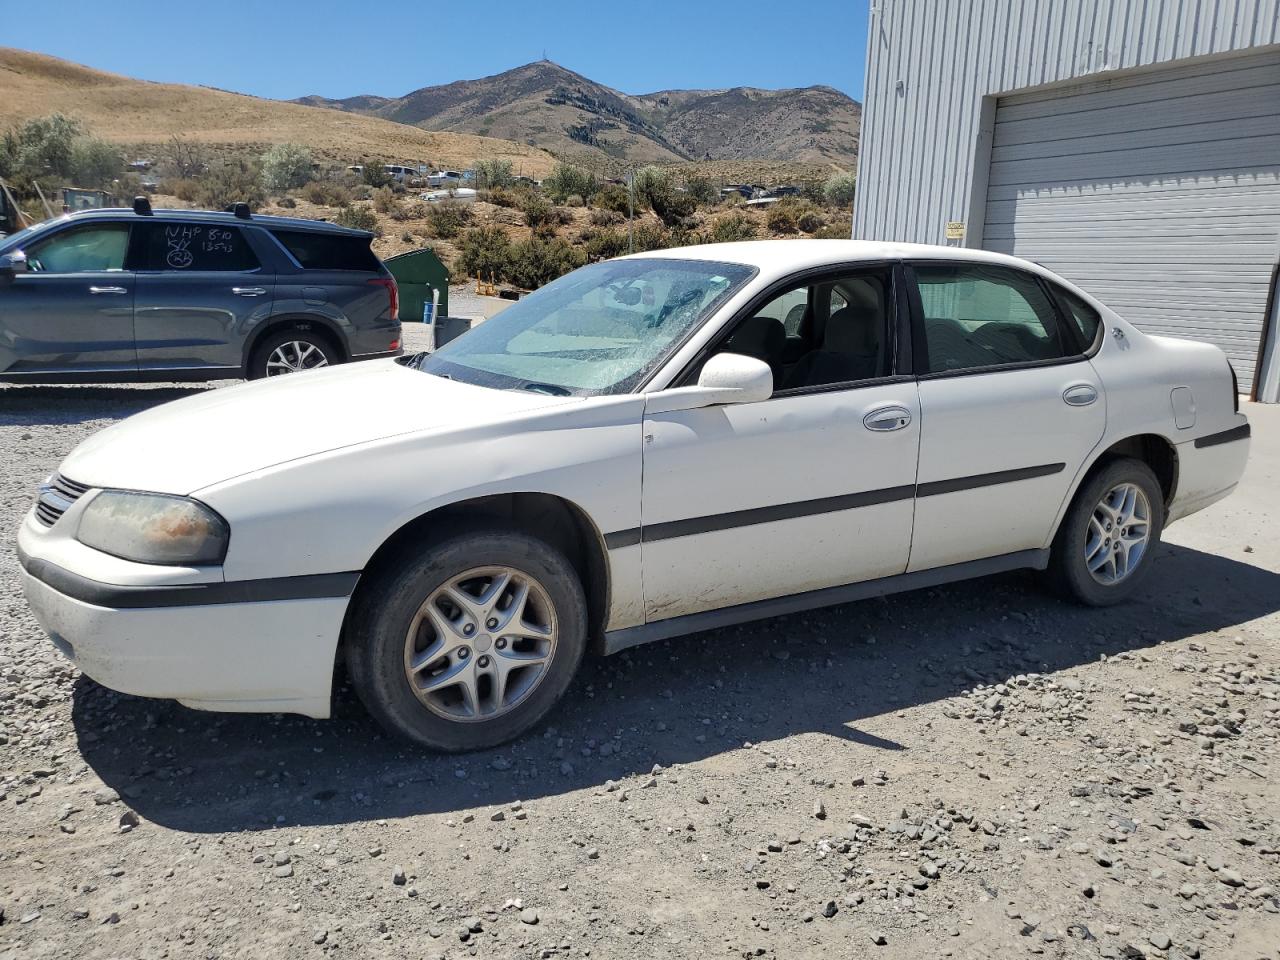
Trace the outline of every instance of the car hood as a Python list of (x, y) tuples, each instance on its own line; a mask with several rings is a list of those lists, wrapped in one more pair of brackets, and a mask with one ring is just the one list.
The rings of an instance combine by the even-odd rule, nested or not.
[(59, 471), (73, 481), (93, 487), (116, 487), (186, 495), (206, 486), (289, 461), (402, 434), (470, 427), (557, 404), (574, 404), (581, 400), (530, 392), (491, 389), (455, 382), (387, 360), (363, 362), (207, 391), (153, 408), (105, 429), (82, 442), (64, 461)]

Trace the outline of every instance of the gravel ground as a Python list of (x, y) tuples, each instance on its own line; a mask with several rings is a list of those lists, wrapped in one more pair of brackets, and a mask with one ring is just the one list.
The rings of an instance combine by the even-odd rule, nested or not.
[[(343, 684), (332, 721), (203, 713), (110, 692), (81, 676), (48, 645), (20, 597), (12, 548), (0, 557), (0, 958), (66, 958), (737, 957), (818, 958), (1199, 957), (1244, 960), (1280, 957), (1280, 649), (1280, 502), (1280, 410), (1253, 407), (1255, 456), (1236, 496), (1170, 529), (1146, 594), (1122, 608), (1092, 612), (1050, 598), (1031, 575), (1012, 575), (674, 640), (589, 663), (549, 727), (511, 746), (460, 758), (429, 755), (382, 737)], [(34, 487), (80, 439), (112, 421), (201, 386), (0, 389), (0, 526), (11, 532), (30, 504)]]

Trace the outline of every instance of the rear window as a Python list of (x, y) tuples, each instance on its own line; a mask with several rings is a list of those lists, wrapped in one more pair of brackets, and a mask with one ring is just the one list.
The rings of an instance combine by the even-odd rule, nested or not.
[(325, 270), (345, 270), (379, 272), (381, 268), (380, 262), (370, 248), (368, 240), (364, 238), (332, 234), (293, 231), (273, 230), (272, 234), (277, 238), (304, 269)]

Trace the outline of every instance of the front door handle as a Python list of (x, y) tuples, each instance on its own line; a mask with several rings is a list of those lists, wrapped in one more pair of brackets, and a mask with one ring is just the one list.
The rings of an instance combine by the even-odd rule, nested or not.
[(864, 415), (863, 422), (866, 429), (875, 432), (887, 432), (903, 429), (911, 423), (912, 417), (911, 411), (901, 405), (892, 405), (878, 408)]
[(122, 295), (128, 293), (128, 289), (120, 286), (89, 286), (89, 292), (94, 295)]
[(1063, 401), (1069, 405), (1079, 407), (1090, 405), (1098, 399), (1098, 391), (1093, 385), (1085, 383), (1070, 385), (1063, 393)]
[(251, 297), (266, 295), (267, 291), (264, 287), (241, 287), (237, 286), (232, 288), (233, 293), (240, 296)]

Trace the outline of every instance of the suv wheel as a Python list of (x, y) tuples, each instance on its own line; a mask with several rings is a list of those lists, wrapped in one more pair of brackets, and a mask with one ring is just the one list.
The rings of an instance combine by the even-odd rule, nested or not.
[(1063, 592), (1089, 606), (1106, 606), (1125, 600), (1135, 591), (1150, 570), (1153, 551), (1160, 541), (1164, 520), (1163, 494), (1157, 478), (1146, 464), (1130, 457), (1112, 461), (1086, 480), (1069, 509), (1053, 545), (1049, 572)]
[(257, 379), (307, 371), (341, 362), (342, 358), (329, 337), (310, 330), (290, 329), (270, 334), (256, 347), (250, 359), (247, 379)]
[(568, 560), (556, 548), (525, 534), (495, 530), (461, 533), (415, 554), (403, 554), (363, 589), (353, 603), (347, 626), (347, 657), (352, 683), (369, 712), (389, 731), (430, 748), (452, 752), (492, 747), (519, 736), (537, 724), (564, 695), (584, 654), (587, 636), (586, 604), (581, 584)]

